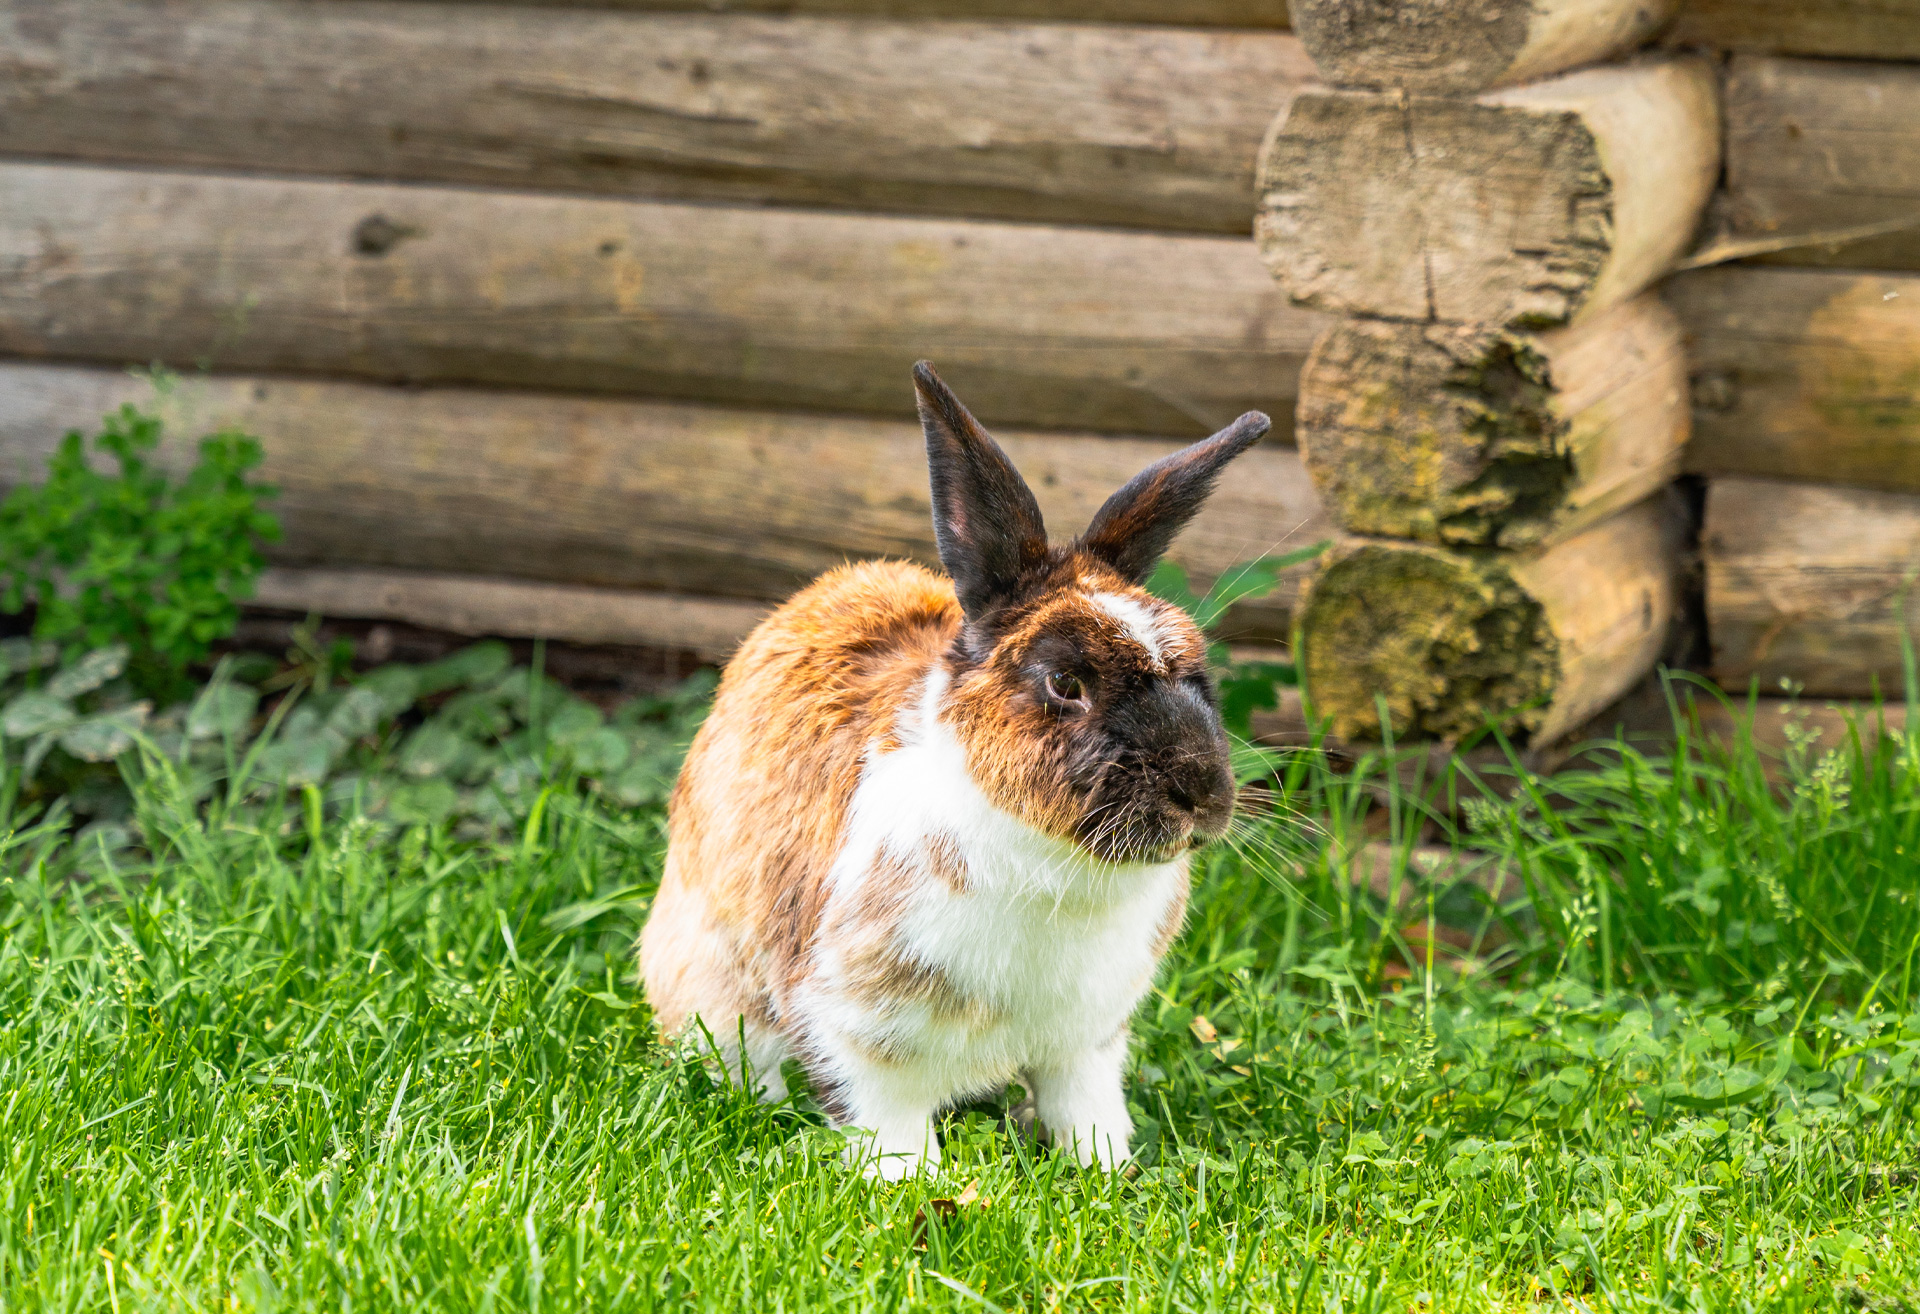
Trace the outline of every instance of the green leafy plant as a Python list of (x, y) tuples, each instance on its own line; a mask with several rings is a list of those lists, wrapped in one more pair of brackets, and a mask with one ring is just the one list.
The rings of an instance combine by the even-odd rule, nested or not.
[(164, 429), (159, 417), (129, 404), (106, 416), (92, 446), (116, 467), (111, 474), (96, 468), (80, 431), (70, 431), (50, 459), (44, 483), (17, 487), (0, 506), (0, 608), (13, 614), (34, 607), (34, 637), (54, 643), (69, 660), (103, 647), (124, 646), (128, 677), (137, 690), (158, 700), (182, 695), (189, 665), (206, 657), (212, 644), (230, 633), (264, 563), (258, 543), (279, 537), (278, 521), (261, 506), (276, 490), (249, 478), (263, 457), (258, 441), (235, 431), (220, 431), (201, 440), (197, 463), (177, 482), (153, 460)]
[(1264, 557), (1237, 564), (1222, 574), (1204, 594), (1196, 593), (1184, 568), (1170, 559), (1162, 559), (1147, 582), (1147, 591), (1186, 610), (1209, 636), (1209, 656), (1219, 690), (1223, 725), (1243, 743), (1252, 735), (1251, 719), (1255, 711), (1276, 709), (1279, 689), (1298, 685), (1297, 667), (1290, 661), (1236, 661), (1223, 641), (1216, 637), (1220, 622), (1232, 605), (1265, 597), (1277, 588), (1287, 570), (1317, 558), (1329, 545), (1324, 541), (1283, 555)]

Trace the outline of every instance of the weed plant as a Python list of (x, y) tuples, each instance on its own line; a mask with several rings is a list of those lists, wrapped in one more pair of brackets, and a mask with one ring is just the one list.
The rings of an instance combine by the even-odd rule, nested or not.
[[(1449, 1310), (1516, 1307), (1776, 1310), (1913, 1307), (1920, 1269), (1914, 1206), (1920, 1033), (1912, 982), (1913, 812), (1920, 776), (1911, 739), (1802, 746), (1771, 787), (1752, 741), (1643, 758), (1624, 748), (1551, 783), (1516, 775), (1511, 801), (1482, 796), (1457, 842), (1521, 872), (1525, 893), (1503, 904), (1473, 889), (1424, 887), (1404, 842), (1434, 827), (1385, 757), (1336, 768), (1312, 749), (1286, 758), (1272, 814), (1250, 819), (1199, 865), (1193, 915), (1139, 1019), (1129, 1094), (1139, 1126), (1137, 1175), (1083, 1174), (1002, 1126), (994, 1099), (948, 1118), (941, 1174), (896, 1186), (870, 1183), (841, 1166), (841, 1143), (805, 1097), (762, 1107), (656, 1044), (629, 954), (659, 874), (664, 822), (656, 799), (626, 807), (563, 752), (542, 755), (535, 788), (500, 794), (503, 822), (485, 827), (371, 806), (379, 779), (404, 779), (405, 740), (357, 742), (356, 788), (260, 777), (238, 724), (227, 724), (217, 767), (154, 741), (119, 762), (129, 781), (129, 847), (15, 806), (0, 899), (0, 1307), (11, 1309), (755, 1309)], [(1378, 839), (1398, 845), (1391, 903), (1351, 879), (1354, 854)]]

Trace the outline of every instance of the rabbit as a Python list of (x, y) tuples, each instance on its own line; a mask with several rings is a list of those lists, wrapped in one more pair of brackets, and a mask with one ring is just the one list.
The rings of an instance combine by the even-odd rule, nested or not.
[(1235, 784), (1200, 631), (1187, 614), (1141, 588), (1172, 539), (1199, 509), (1224, 465), (1262, 438), (1270, 421), (1257, 411), (1148, 467), (1112, 496), (1077, 541), (1050, 546), (1035, 497), (1002, 450), (924, 361), (913, 368), (928, 457), (940, 576), (912, 563), (864, 562), (833, 568), (766, 618), (733, 656), (671, 796), (665, 873), (640, 941), (641, 978), (663, 1034), (706, 1046), (770, 1101), (786, 1096), (781, 1062), (797, 1057), (819, 1103), (869, 1174), (892, 1180), (937, 1167), (936, 1112), (1020, 1081), (1045, 1139), (1091, 1169), (1125, 1164), (1132, 1128), (1123, 1089), (1130, 1017), (1185, 918), (1190, 851), (1224, 833), (1234, 812)]

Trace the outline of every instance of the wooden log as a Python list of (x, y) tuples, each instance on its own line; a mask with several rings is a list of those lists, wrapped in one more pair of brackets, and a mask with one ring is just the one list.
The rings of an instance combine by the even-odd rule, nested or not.
[(1743, 478), (1716, 479), (1709, 488), (1703, 543), (1715, 677), (1728, 688), (1744, 691), (1754, 682), (1770, 693), (1784, 684), (1814, 696), (1903, 696), (1903, 642), (1920, 646), (1920, 496)]
[(1611, 702), (1648, 671), (1659, 654), (1675, 605), (1678, 519), (1666, 497), (1655, 497), (1541, 553), (1520, 557), (1377, 539), (1353, 539), (1337, 547), (1301, 602), (1300, 659), (1311, 706), (1342, 739), (1379, 741), (1383, 702), (1396, 739), (1460, 740), (1498, 724), (1524, 742), (1550, 744)]
[(1920, 492), (1920, 277), (1801, 269), (1728, 266), (1689, 273), (1668, 282), (1665, 293), (1687, 329), (1694, 370), (1694, 436), (1687, 455), (1689, 469), (1706, 474), (1747, 474)]
[[(732, 410), (690, 405), (452, 389), (420, 391), (350, 383), (220, 376), (181, 380), (157, 402), (174, 438), (173, 460), (190, 459), (192, 438), (228, 424), (261, 436), (286, 536), (272, 553), (278, 565), (484, 575), (594, 587), (775, 600), (846, 559), (895, 556), (935, 563), (922, 436), (915, 422)], [(1249, 557), (1326, 538), (1328, 528), (1295, 452), (1266, 444), (1243, 458), (1172, 553), (1203, 582)], [(111, 370), (0, 364), (0, 478), (34, 479), (64, 430), (94, 426), (103, 413), (126, 402), (155, 403), (149, 383)], [(1032, 483), (1053, 532), (1063, 537), (1081, 530), (1107, 495), (1175, 444), (1161, 441), (1013, 430), (999, 436)], [(1233, 619), (1242, 633), (1285, 637), (1296, 584), (1266, 602), (1244, 608)]]
[(1430, 94), (1459, 94), (1546, 77), (1632, 49), (1656, 33), (1676, 8), (1676, 0), (1487, 0), (1468, 6), (1449, 0), (1294, 0), (1292, 18), (1307, 50), (1327, 81), (1341, 86), (1394, 87)]
[[(648, 12), (696, 9), (715, 12), (796, 15), (834, 14), (897, 19), (1000, 19), (1041, 22), (1142, 23), (1243, 28), (1286, 28), (1290, 20), (1286, 0), (1132, 0), (504, 0), (519, 6), (538, 8), (589, 8)], [(438, 0), (443, 4), (469, 6), (474, 0)]]
[(1338, 523), (1350, 533), (1470, 546), (1529, 547), (1565, 538), (1645, 498), (1678, 474), (1689, 429), (1687, 363), (1678, 320), (1651, 292), (1573, 327), (1535, 335), (1480, 326), (1351, 320), (1323, 333), (1303, 369), (1296, 432), (1307, 469)]
[(272, 567), (260, 575), (252, 602), (253, 607), (320, 614), (329, 619), (398, 621), (455, 634), (478, 637), (541, 638), (584, 644), (629, 645), (692, 653), (708, 661), (723, 662), (774, 604), (760, 602), (428, 572)]
[(0, 353), (116, 361), (212, 361), (221, 368), (351, 374), (394, 382), (470, 383), (636, 393), (813, 409), (912, 414), (911, 362), (930, 357), (985, 421), (1199, 437), (1249, 409), (1265, 410), (1289, 434), (1297, 367), (1321, 321), (1291, 308), (1241, 239), (521, 195), (433, 188), (183, 175), (73, 166), (0, 164)]
[(1553, 328), (1625, 301), (1662, 275), (1689, 244), (1717, 175), (1720, 135), (1715, 77), (1700, 60), (1670, 59), (1584, 71), (1467, 100), (1364, 91), (1307, 91), (1296, 96), (1263, 147), (1256, 232), (1263, 257), (1298, 304), (1343, 314), (1478, 323), (1517, 328)]
[(554, 11), (479, 4), (457, 12), (429, 5), (210, 0), (186, 6), (142, 0), (8, 0), (0, 6), (0, 46), (34, 75), (0, 79), (0, 152), (46, 158), (480, 184), (597, 194), (755, 202), (1227, 232), (1251, 231), (1255, 156), (1272, 116), (1314, 71), (1295, 37), (1280, 33), (1073, 25)]
[(1726, 79), (1726, 192), (1715, 212), (1727, 240), (1771, 240), (1784, 248), (1754, 257), (1768, 262), (1920, 270), (1920, 66), (1741, 56), (1731, 60)]
[(1685, 0), (1668, 35), (1670, 44), (1813, 56), (1892, 59), (1920, 59), (1920, 0), (1714, 0)]

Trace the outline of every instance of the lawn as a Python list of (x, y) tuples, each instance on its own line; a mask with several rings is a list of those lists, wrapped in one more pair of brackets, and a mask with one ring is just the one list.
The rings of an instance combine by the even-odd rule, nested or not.
[[(1083, 1174), (1002, 1127), (991, 1104), (952, 1116), (939, 1178), (877, 1185), (843, 1168), (840, 1142), (807, 1099), (757, 1106), (656, 1043), (629, 956), (659, 870), (665, 828), (656, 790), (611, 788), (609, 735), (685, 736), (699, 692), (606, 722), (545, 687), (492, 655), (459, 668), (468, 685), (431, 718), (375, 708), (352, 688), (421, 690), (420, 671), (315, 693), (249, 745), (233, 691), (202, 695), (176, 731), (163, 715), (115, 768), (129, 783), (118, 820), (77, 829), (64, 801), (12, 771), (0, 918), (0, 1310), (774, 1308), (1452, 1310), (1566, 1303), (1569, 1308), (1910, 1309), (1919, 1301), (1920, 1009), (1919, 744), (1806, 745), (1767, 780), (1751, 746), (1621, 756), (1463, 808), (1457, 833), (1415, 799), (1478, 797), (1471, 777), (1393, 788), (1379, 761), (1335, 765), (1310, 750), (1283, 759), (1276, 794), (1200, 864), (1193, 915), (1140, 1018), (1129, 1092), (1140, 1129), (1137, 1174)], [(1471, 888), (1423, 886), (1404, 843), (1417, 835), (1490, 855), (1525, 886), (1502, 906)], [(450, 728), (492, 726), (506, 763), (441, 769)], [(1366, 842), (1393, 846), (1394, 904), (1341, 875)], [(334, 744), (335, 770), (302, 785), (298, 744), (344, 719), (363, 734)]]

